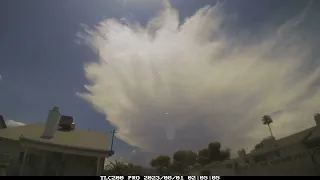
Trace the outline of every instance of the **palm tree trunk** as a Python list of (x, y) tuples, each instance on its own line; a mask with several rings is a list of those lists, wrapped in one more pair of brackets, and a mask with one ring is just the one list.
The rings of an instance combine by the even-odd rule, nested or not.
[(112, 132), (112, 134), (111, 147), (110, 149), (112, 152), (113, 148), (113, 144), (114, 140), (115, 130), (110, 131)]
[(272, 137), (274, 137), (269, 124), (268, 123), (269, 130)]

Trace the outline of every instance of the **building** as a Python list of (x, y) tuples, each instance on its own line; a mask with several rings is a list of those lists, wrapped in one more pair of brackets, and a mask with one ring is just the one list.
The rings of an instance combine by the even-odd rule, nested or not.
[[(0, 128), (0, 164), (2, 168), (2, 174), (13, 175), (53, 175), (60, 176), (77, 175), (82, 176), (99, 175), (103, 172), (105, 158), (107, 158), (113, 155), (113, 151), (108, 150), (108, 139), (107, 134), (103, 132), (99, 132), (76, 128), (73, 118), (69, 116), (60, 115), (59, 109), (55, 106), (49, 113), (46, 124), (30, 124), (23, 126), (8, 128), (2, 125)], [(0, 125), (5, 123), (2, 117)]]
[(260, 176), (273, 175), (295, 175), (299, 176), (303, 175), (307, 176), (312, 175), (320, 175), (320, 114), (316, 114), (314, 118), (316, 126), (310, 128), (280, 139), (276, 139), (273, 137), (268, 137), (259, 142), (249, 154), (243, 149), (238, 152), (238, 157), (233, 159), (222, 162), (216, 162), (201, 168), (195, 169), (191, 174), (200, 174), (205, 171), (210, 171), (212, 175), (224, 175), (245, 176), (256, 175)]

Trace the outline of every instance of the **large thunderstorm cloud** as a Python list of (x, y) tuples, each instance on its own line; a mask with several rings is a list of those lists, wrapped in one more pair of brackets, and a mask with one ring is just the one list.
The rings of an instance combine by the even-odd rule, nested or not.
[(88, 91), (79, 95), (94, 106), (96, 110), (105, 114), (107, 118), (118, 130), (117, 136), (129, 144), (151, 152), (168, 152), (178, 149), (186, 148), (195, 149), (206, 146), (207, 142), (218, 141), (230, 148), (246, 148), (256, 143), (262, 138), (269, 135), (268, 128), (261, 124), (261, 117), (267, 113), (274, 118), (274, 122), (271, 126), (276, 137), (280, 137), (314, 125), (312, 117), (315, 112), (319, 111), (320, 99), (320, 91), (316, 89), (320, 70), (315, 66), (309, 67), (313, 46), (312, 38), (304, 33), (303, 23), (306, 18), (308, 7), (299, 15), (289, 20), (280, 27), (266, 27), (258, 33), (241, 32), (229, 34), (228, 24), (232, 24), (230, 18), (222, 11), (223, 7), (219, 4), (213, 7), (204, 7), (180, 24), (177, 11), (167, 4), (162, 13), (148, 22), (148, 26), (142, 26), (137, 23), (111, 19), (107, 19), (100, 23), (96, 28), (88, 29), (81, 36), (82, 40), (95, 50), (100, 57), (98, 61), (86, 65), (85, 72), (90, 84), (85, 86)]

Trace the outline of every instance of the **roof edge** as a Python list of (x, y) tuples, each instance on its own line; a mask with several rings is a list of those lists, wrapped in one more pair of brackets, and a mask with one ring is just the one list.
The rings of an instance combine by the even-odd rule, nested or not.
[(28, 138), (23, 136), (20, 136), (19, 139), (20, 142), (25, 142), (40, 145), (48, 145), (63, 148), (67, 148), (73, 150), (88, 151), (86, 152), (98, 153), (105, 154), (107, 158), (108, 157), (112, 156), (114, 153), (114, 151), (105, 149), (97, 149), (81, 147), (72, 146), (59, 144), (49, 142), (45, 142)]

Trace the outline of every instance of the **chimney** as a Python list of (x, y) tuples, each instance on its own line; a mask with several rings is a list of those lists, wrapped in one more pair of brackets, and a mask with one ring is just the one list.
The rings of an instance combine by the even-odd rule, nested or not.
[(316, 125), (320, 127), (320, 114), (318, 113), (317, 112), (314, 116), (314, 119), (316, 123)]
[(238, 151), (238, 156), (241, 157), (245, 157), (246, 155), (246, 151), (243, 149), (242, 149)]
[(8, 127), (7, 126), (2, 115), (0, 115), (0, 129), (4, 129)]
[(42, 136), (41, 137), (41, 138), (48, 139), (52, 138), (54, 135), (56, 131), (58, 126), (57, 126), (59, 122), (61, 115), (58, 107), (54, 107), (53, 109), (49, 111), (47, 119)]

